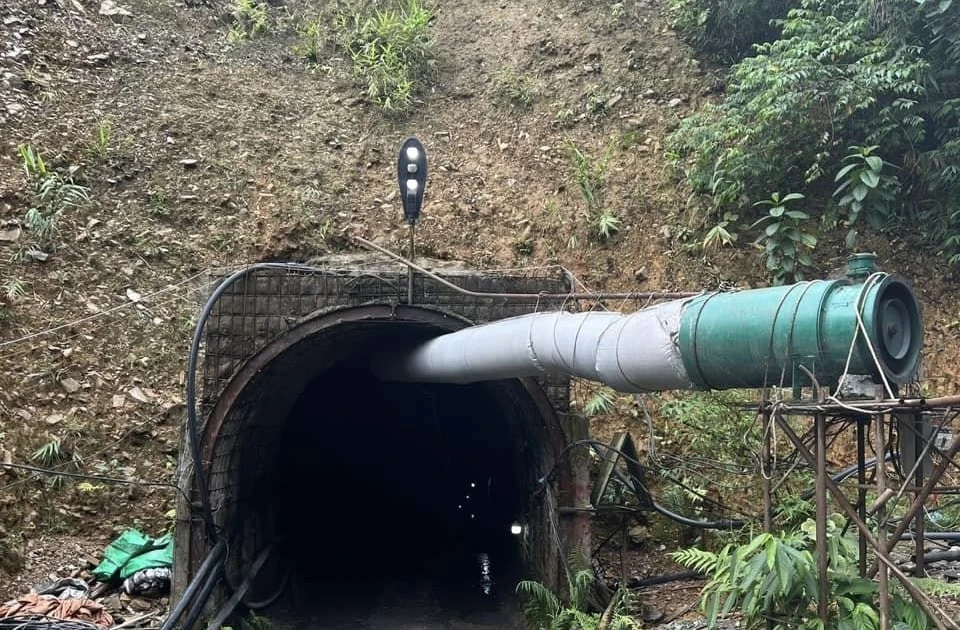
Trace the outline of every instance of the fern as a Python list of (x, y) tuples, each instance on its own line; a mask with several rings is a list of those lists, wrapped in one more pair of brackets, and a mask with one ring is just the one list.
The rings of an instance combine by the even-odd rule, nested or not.
[[(678, 563), (684, 566), (703, 574), (707, 575), (715, 573), (720, 563), (720, 555), (715, 553), (695, 548), (689, 548), (670, 553), (671, 557)], [(730, 545), (724, 548), (724, 553), (729, 553)]]
[(550, 628), (552, 623), (559, 615), (562, 609), (561, 603), (557, 596), (541, 583), (534, 581), (525, 580), (518, 583), (516, 591), (528, 597), (523, 608), (524, 614), (528, 620), (539, 628)]
[[(581, 569), (572, 574), (568, 573), (569, 604), (565, 605), (553, 592), (541, 583), (533, 581), (520, 581), (516, 590), (527, 598), (523, 606), (523, 612), (530, 625), (537, 630), (598, 630), (602, 621), (602, 616), (588, 611), (588, 598), (595, 579), (591, 569)], [(629, 605), (628, 598), (617, 594), (617, 601), (612, 602), (608, 630), (637, 630), (640, 626), (627, 613)], [(571, 552), (571, 566), (576, 566), (583, 561), (583, 554), (576, 549)]]

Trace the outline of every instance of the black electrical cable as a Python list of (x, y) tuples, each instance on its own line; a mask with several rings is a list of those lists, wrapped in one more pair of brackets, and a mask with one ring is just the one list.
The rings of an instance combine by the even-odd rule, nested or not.
[(255, 271), (266, 269), (279, 269), (309, 273), (320, 273), (323, 269), (297, 263), (257, 263), (236, 271), (225, 279), (214, 291), (205, 303), (197, 322), (189, 351), (186, 379), (186, 396), (188, 435), (195, 476), (204, 518), (210, 538), (215, 541), (219, 538), (215, 527), (206, 473), (202, 460), (196, 394), (196, 376), (200, 350), (206, 323), (220, 298), (230, 286)]
[(216, 564), (212, 572), (197, 595), (194, 604), (179, 630), (192, 630), (203, 613), (207, 603), (214, 589), (224, 573), (224, 568), (223, 564)]
[[(653, 501), (651, 495), (649, 503), (651, 507), (660, 514), (684, 525), (701, 529), (736, 529), (744, 526), (747, 522), (730, 519), (725, 519), (713, 521), (700, 521), (688, 518), (673, 512)], [(637, 460), (618, 449), (602, 442), (595, 440), (588, 439), (576, 441), (570, 444), (559, 454), (558, 458), (563, 456), (574, 447), (583, 445), (600, 446), (616, 453), (626, 460), (648, 470), (651, 470)], [(679, 481), (668, 479), (698, 496), (705, 501), (712, 503), (723, 509), (728, 509), (721, 504), (700, 493), (695, 492)], [(556, 471), (557, 464), (555, 464), (551, 471), (540, 480), (542, 484)], [(644, 491), (649, 495), (649, 490), (643, 487)], [(637, 480), (638, 486), (642, 484)], [(641, 501), (643, 497), (638, 496)]]
[(172, 630), (199, 590), (215, 567), (221, 566), (227, 550), (225, 542), (221, 539), (213, 548), (207, 556), (180, 598), (171, 610), (163, 624), (161, 625), (160, 630)]
[[(592, 439), (585, 439), (573, 442), (567, 445), (557, 456), (558, 460), (566, 455), (572, 448), (586, 445), (598, 446), (616, 453), (624, 459), (633, 463), (648, 472), (656, 472), (656, 471), (618, 449), (602, 442)], [(681, 481), (669, 476), (663, 476), (663, 478), (677, 485), (705, 502), (713, 505), (722, 510), (731, 510), (728, 507), (685, 484)], [(547, 479), (551, 478), (559, 466), (559, 462), (554, 464), (550, 471), (540, 479), (541, 484), (545, 483)]]
[(0, 463), (0, 468), (18, 469), (49, 476), (60, 476), (107, 483), (120, 484), (147, 487), (157, 487), (177, 490), (189, 503), (189, 498), (183, 490), (176, 484), (164, 482), (152, 482), (129, 479), (78, 473), (55, 469), (43, 468), (29, 465), (12, 463)]

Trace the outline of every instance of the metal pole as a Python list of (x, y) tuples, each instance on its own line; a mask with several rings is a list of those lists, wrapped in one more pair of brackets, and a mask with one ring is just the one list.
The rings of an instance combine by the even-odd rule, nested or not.
[[(877, 497), (883, 497), (886, 491), (886, 451), (883, 416), (877, 416), (874, 422), (874, 449), (876, 460), (875, 472), (877, 493)], [(880, 621), (880, 630), (889, 630), (889, 594), (888, 571), (886, 566), (881, 566), (878, 581), (878, 609)], [(878, 523), (877, 539), (882, 548), (886, 547), (885, 513), (886, 514), (885, 504), (880, 504), (875, 515)]]
[[(411, 261), (415, 260), (415, 223), (410, 221), (409, 228), (409, 255)], [(408, 305), (412, 305), (414, 301), (413, 299), (414, 285), (414, 269), (412, 266), (408, 266)]]
[(816, 544), (819, 584), (818, 613), (821, 620), (827, 620), (829, 611), (829, 592), (827, 531), (826, 440), (826, 415), (819, 412), (815, 417), (816, 449), (816, 484), (815, 488), (816, 504)]
[[(856, 420), (857, 462), (857, 473), (858, 479), (857, 502), (858, 514), (862, 520), (866, 521), (867, 516), (866, 495), (866, 467), (865, 463), (866, 439), (866, 428), (869, 424), (869, 416), (858, 416)], [(863, 533), (858, 531), (858, 563), (859, 575), (862, 577), (866, 575), (867, 567), (867, 543)]]
[(761, 413), (762, 420), (763, 440), (762, 461), (761, 461), (763, 485), (764, 523), (764, 531), (771, 534), (773, 530), (772, 513), (772, 477), (773, 473), (772, 469), (772, 421), (770, 412), (766, 410)]
[[(925, 439), (926, 428), (923, 422), (922, 412), (914, 413), (915, 425), (919, 430), (914, 432), (914, 450), (918, 462), (915, 467), (914, 484), (916, 488), (915, 499), (919, 495), (924, 479), (924, 466), (923, 459), (927, 454)], [(924, 510), (918, 511), (914, 520), (915, 544), (915, 566), (914, 577), (926, 577), (925, 567)]]

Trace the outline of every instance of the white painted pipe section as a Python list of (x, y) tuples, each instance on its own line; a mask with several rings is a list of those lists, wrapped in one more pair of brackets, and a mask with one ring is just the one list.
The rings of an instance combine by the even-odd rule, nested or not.
[(385, 380), (421, 382), (464, 383), (550, 374), (565, 374), (603, 383), (622, 392), (646, 392), (694, 388), (682, 364), (677, 342), (682, 312), (687, 300), (678, 300), (653, 306), (631, 314), (594, 311), (584, 313), (544, 312), (505, 319), (443, 335), (405, 350), (397, 350), (374, 357), (373, 372)]

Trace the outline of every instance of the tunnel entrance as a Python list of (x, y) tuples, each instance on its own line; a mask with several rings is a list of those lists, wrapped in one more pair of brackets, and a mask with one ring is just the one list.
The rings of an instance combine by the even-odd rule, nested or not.
[[(568, 492), (570, 476), (563, 453), (565, 438), (553, 406), (537, 382), (516, 379), (467, 385), (387, 383), (371, 374), (370, 356), (391, 344), (413, 342), (469, 325), (463, 318), (432, 308), (398, 306), (394, 304), (339, 309), (310, 316), (266, 345), (230, 378), (209, 415), (202, 441), (217, 532), (229, 543), (224, 599), (255, 571), (256, 576), (244, 603), (279, 627), (394, 627), (398, 621), (446, 627), (457, 620), (481, 627), (514, 627), (514, 591), (518, 579), (533, 578), (555, 586), (564, 552), (560, 547), (565, 528), (556, 515)], [(189, 525), (187, 565), (195, 572), (209, 543), (200, 524)]]

